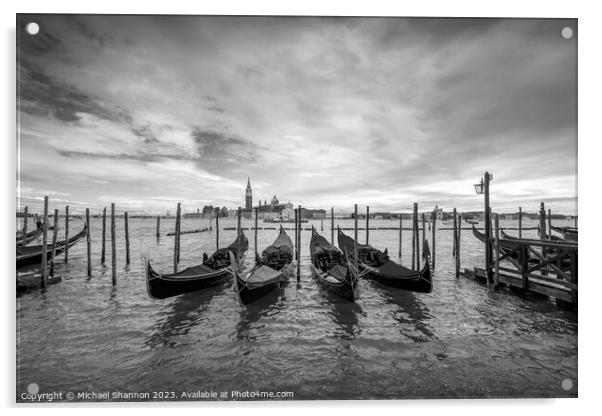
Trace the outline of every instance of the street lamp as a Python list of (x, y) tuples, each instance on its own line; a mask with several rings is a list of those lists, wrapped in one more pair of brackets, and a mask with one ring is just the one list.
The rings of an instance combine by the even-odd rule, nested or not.
[(484, 192), (484, 182), (482, 177), (479, 184), (474, 184), (475, 190), (477, 195), (478, 194), (483, 194)]

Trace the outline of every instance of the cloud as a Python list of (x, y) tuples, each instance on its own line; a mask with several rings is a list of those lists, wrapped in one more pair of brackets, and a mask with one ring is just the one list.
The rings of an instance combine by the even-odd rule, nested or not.
[[(456, 206), (460, 209), (480, 209), (481, 201), (471, 186), (488, 170), (494, 173), (494, 206), (509, 209), (535, 199), (549, 199), (555, 211), (573, 212), (576, 205), (576, 38), (567, 41), (560, 36), (561, 27), (570, 26), (578, 33), (575, 19), (298, 18), (293, 17), (36, 15), (42, 29), (38, 37), (21, 36), (19, 57), (20, 178), (23, 187), (72, 193), (73, 199), (103, 206), (108, 196), (118, 201), (141, 201), (136, 210), (163, 210), (172, 200), (205, 201), (234, 208), (242, 204), (247, 176), (251, 176), (255, 198), (270, 199), (272, 195), (308, 206), (350, 209), (354, 203), (367, 204), (378, 210), (398, 210), (416, 201), (424, 205)], [(192, 192), (203, 198), (188, 198)]]

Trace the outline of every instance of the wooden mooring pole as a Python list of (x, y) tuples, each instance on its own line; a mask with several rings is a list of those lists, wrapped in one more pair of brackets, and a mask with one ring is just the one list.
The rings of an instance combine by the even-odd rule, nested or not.
[(112, 285), (116, 287), (117, 279), (117, 271), (116, 266), (117, 268), (116, 249), (116, 234), (115, 223), (116, 225), (115, 216), (115, 203), (111, 203), (111, 254), (112, 276)]
[(41, 288), (44, 289), (46, 288), (47, 273), (48, 273), (47, 266), (47, 260), (48, 228), (48, 196), (44, 196), (44, 201), (43, 235), (42, 242), (42, 254), (43, 252), (41, 263)]
[(125, 238), (126, 250), (126, 266), (130, 266), (130, 244), (129, 235), (128, 216), (128, 212), (125, 212), (124, 215)]
[(356, 203), (354, 206), (354, 252), (353, 256), (354, 262), (354, 267), (357, 274), (358, 266), (358, 206)]
[(541, 202), (540, 205), (539, 217), (540, 235), (540, 239), (542, 240), (547, 238), (546, 219), (545, 207), (544, 202)]
[(323, 228), (324, 219), (322, 218), (321, 218), (321, 225), (320, 229), (321, 231), (325, 230)]
[(54, 276), (55, 261), (58, 230), (58, 209), (54, 209), (54, 221), (53, 234), (51, 254), (50, 271), (50, 276)]
[(301, 242), (302, 226), (301, 228), (302, 220), (302, 212), (301, 205), (298, 205), (298, 235), (297, 248), (298, 246), (297, 253), (297, 282), (301, 281), (300, 280), (300, 274), (301, 254)]
[(458, 222), (456, 244), (455, 272), (456, 278), (460, 278), (461, 260), (461, 242), (462, 220), (462, 214), (458, 215)]
[(431, 260), (433, 269), (435, 269), (436, 248), (436, 215), (435, 213), (432, 217), (432, 249)]
[(424, 252), (426, 244), (426, 227), (425, 214), (423, 213), (421, 214), (422, 224), (422, 257), (426, 262), (426, 253)]
[[(65, 208), (65, 242), (68, 242), (69, 238), (69, 208), (68, 204)], [(69, 246), (67, 243), (65, 244), (64, 261), (66, 263), (68, 263), (68, 254)]]
[[(241, 225), (242, 217), (241, 219), (242, 211), (242, 210), (240, 206), (238, 207), (237, 216), (237, 240), (240, 236), (242, 231), (241, 229)], [(237, 249), (236, 258), (237, 264), (241, 264), (241, 257), (240, 244), (237, 244)]]
[(104, 264), (106, 259), (106, 207), (104, 207), (103, 210), (102, 230), (101, 245), (101, 264), (105, 265)]
[(401, 263), (402, 253), (402, 215), (400, 212), (399, 223), (399, 247), (398, 256)]
[(453, 239), (452, 256), (455, 258), (457, 255), (457, 211), (455, 207), (453, 210)]
[(25, 244), (27, 240), (28, 222), (28, 207), (26, 206), (24, 207), (23, 226), (22, 233), (23, 233), (22, 237), (23, 244)]
[(500, 238), (499, 215), (497, 212), (495, 215), (495, 276), (494, 285), (496, 288), (499, 283), (499, 271), (500, 253), (499, 238)]
[(518, 234), (519, 238), (522, 238), (522, 207), (519, 206), (518, 215)]
[(219, 248), (219, 214), (217, 214), (215, 219), (216, 227), (216, 250), (220, 249)]
[(548, 209), (547, 222), (547, 227), (548, 237), (550, 240), (552, 236), (551, 219), (551, 209)]
[(161, 215), (157, 216), (156, 227), (156, 238), (159, 239), (160, 237), (160, 225)]
[(370, 209), (368, 205), (366, 208), (366, 244), (369, 244), (369, 221), (370, 213), (369, 215)]
[(87, 255), (87, 276), (90, 277), (91, 275), (91, 235), (90, 216), (90, 212), (89, 208), (86, 208), (86, 233)]
[(294, 241), (295, 249), (294, 256), (295, 260), (298, 260), (298, 233), (299, 225), (298, 227), (299, 221), (299, 213), (297, 209), (294, 209), (295, 216), (294, 221)]
[(255, 257), (257, 258), (259, 254), (258, 247), (257, 248), (258, 242), (258, 209), (257, 207), (254, 209), (255, 213), (254, 226), (255, 230), (254, 235), (254, 241)]
[(179, 254), (180, 246), (180, 217), (181, 203), (177, 204), (175, 227), (174, 250), (173, 265), (174, 273), (176, 273), (178, 269), (178, 265), (180, 256)]
[(331, 244), (335, 245), (334, 244), (334, 207), (331, 207)]
[(485, 172), (484, 179), (484, 193), (485, 207), (484, 214), (485, 224), (486, 266), (487, 281), (488, 285), (492, 283), (493, 279), (492, 266), (492, 257), (491, 234), (491, 220), (490, 197), (489, 191), (490, 185), (490, 174), (487, 172)]
[(416, 264), (416, 270), (420, 269), (420, 233), (418, 229), (418, 204), (414, 201), (414, 247), (417, 249), (414, 253), (415, 260), (411, 262)]

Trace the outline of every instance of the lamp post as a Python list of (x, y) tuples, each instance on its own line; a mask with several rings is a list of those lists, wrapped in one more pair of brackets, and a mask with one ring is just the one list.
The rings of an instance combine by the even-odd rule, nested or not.
[(486, 171), (480, 183), (474, 185), (477, 194), (484, 194), (484, 210), (485, 232), (486, 264), (487, 283), (489, 284), (493, 283), (492, 258), (491, 235), (490, 206), (489, 208), (489, 188), (490, 182), (494, 177)]

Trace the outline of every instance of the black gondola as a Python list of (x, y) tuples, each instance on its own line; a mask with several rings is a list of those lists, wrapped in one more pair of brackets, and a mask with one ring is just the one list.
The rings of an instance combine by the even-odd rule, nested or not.
[(16, 238), (16, 245), (19, 246), (24, 246), (28, 244), (32, 241), (36, 239), (42, 234), (43, 230), (39, 228), (29, 232), (24, 237), (22, 232), (17, 233)]
[(331, 244), (312, 227), (312, 236), (310, 242), (311, 268), (314, 277), (322, 287), (349, 301), (354, 302), (357, 295), (357, 286), (359, 274), (350, 262), (347, 256), (335, 246)]
[[(367, 278), (375, 280), (385, 285), (415, 292), (426, 293), (431, 293), (433, 288), (432, 275), (428, 258), (421, 270), (412, 270), (390, 260), (388, 254), (387, 250), (383, 251), (377, 249), (367, 244), (358, 244), (358, 267)], [(354, 252), (354, 240), (350, 237), (346, 235), (339, 228), (338, 233), (338, 244), (341, 249), (352, 257)], [(426, 241), (424, 251), (428, 253), (428, 244)]]
[(256, 259), (256, 265), (249, 271), (241, 275), (235, 271), (236, 290), (242, 303), (247, 304), (265, 295), (274, 289), (280, 287), (281, 281), (285, 273), (285, 268), (292, 263), (293, 255), (293, 242), (281, 226), (279, 234), (274, 243), (265, 249)]
[[(43, 249), (42, 245), (29, 246), (17, 245), (16, 250), (16, 268), (19, 269), (19, 268), (36, 264), (41, 264), (43, 256)], [(71, 247), (86, 236), (87, 227), (84, 225), (83, 229), (78, 233), (70, 238), (67, 242), (64, 240), (56, 243), (55, 250), (55, 255), (57, 256), (63, 253), (67, 247)], [(47, 260), (51, 258), (52, 254), (52, 244), (47, 244), (46, 255)]]
[(232, 258), (236, 263), (240, 260), (248, 248), (248, 240), (241, 230), (235, 241), (227, 247), (219, 249), (209, 257), (204, 252), (202, 264), (190, 267), (176, 273), (166, 274), (160, 274), (154, 271), (151, 266), (150, 261), (146, 261), (146, 273), (147, 291), (150, 297), (156, 299), (162, 299), (204, 289), (221, 283), (228, 279), (232, 276)]
[(578, 240), (578, 231), (576, 228), (570, 227), (560, 227), (552, 226), (551, 224), (550, 228), (554, 231), (560, 234), (564, 237), (565, 240), (573, 241), (577, 242)]

